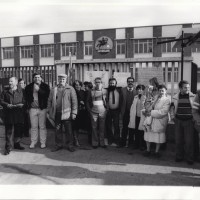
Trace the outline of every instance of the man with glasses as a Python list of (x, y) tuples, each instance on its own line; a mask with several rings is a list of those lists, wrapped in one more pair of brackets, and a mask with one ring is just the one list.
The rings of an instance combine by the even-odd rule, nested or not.
[[(96, 149), (99, 145), (99, 143), (102, 148), (106, 148), (106, 146), (104, 140), (105, 123), (106, 113), (106, 97), (107, 93), (105, 89), (103, 89), (102, 81), (100, 77), (96, 77), (98, 78), (95, 78), (95, 85), (94, 89), (89, 92), (87, 100), (87, 108), (90, 113), (91, 117), (92, 133), (92, 147)], [(99, 128), (99, 135), (98, 132), (98, 126)]]
[[(122, 133), (121, 138), (120, 147), (124, 147), (126, 146), (127, 138), (129, 130), (128, 126), (130, 118), (130, 110), (135, 94), (136, 96), (136, 91), (134, 83), (134, 78), (132, 77), (128, 77), (127, 80), (127, 87), (125, 87), (121, 89), (120, 98), (121, 116), (122, 116), (123, 124)], [(129, 135), (129, 142), (128, 140), (129, 145), (133, 145), (133, 133), (130, 132)]]

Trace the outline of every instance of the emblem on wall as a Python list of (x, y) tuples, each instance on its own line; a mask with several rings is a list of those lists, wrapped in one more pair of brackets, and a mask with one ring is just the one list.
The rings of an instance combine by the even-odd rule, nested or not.
[(98, 38), (95, 43), (95, 48), (97, 52), (102, 53), (107, 53), (111, 51), (113, 47), (113, 43), (111, 39), (110, 38), (106, 36), (101, 36), (103, 37)]

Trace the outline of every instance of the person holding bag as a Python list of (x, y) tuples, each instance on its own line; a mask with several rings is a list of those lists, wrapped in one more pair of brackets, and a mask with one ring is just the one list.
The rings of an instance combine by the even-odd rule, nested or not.
[(170, 106), (170, 100), (167, 96), (167, 89), (165, 85), (159, 85), (158, 87), (159, 93), (158, 97), (155, 101), (153, 107), (153, 108), (149, 114), (152, 118), (151, 128), (150, 131), (146, 131), (144, 135), (144, 140), (146, 141), (147, 149), (145, 153), (144, 152), (144, 156), (149, 156), (151, 155), (150, 148), (151, 142), (156, 143), (156, 149), (154, 155), (157, 158), (161, 157), (160, 156), (159, 149), (160, 151), (160, 144), (165, 143), (166, 139), (166, 137), (165, 133), (168, 122), (168, 113)]

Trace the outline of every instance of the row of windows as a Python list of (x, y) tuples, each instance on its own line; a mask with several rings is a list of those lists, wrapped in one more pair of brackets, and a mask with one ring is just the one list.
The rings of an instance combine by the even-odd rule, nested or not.
[[(134, 52), (135, 54), (144, 53), (152, 53), (153, 51), (153, 40), (151, 39), (139, 39), (137, 40), (133, 40)], [(61, 44), (61, 55), (64, 56), (69, 56), (70, 52), (72, 56), (75, 56), (77, 52), (77, 43), (64, 43), (66, 44)], [(41, 57), (53, 57), (54, 55), (54, 45), (49, 44), (47, 45), (40, 45), (40, 53)], [(116, 43), (116, 54), (118, 55), (122, 54), (125, 55), (126, 51), (126, 40), (117, 40)], [(33, 46), (23, 46), (25, 47), (21, 47), (21, 58), (32, 58), (33, 56)], [(172, 42), (168, 43), (163, 43), (162, 46), (162, 52), (164, 53), (175, 52), (179, 52), (182, 50), (179, 48), (172, 48)], [(3, 59), (9, 59), (14, 58), (14, 47), (5, 47), (7, 48), (3, 48)], [(93, 42), (85, 42), (84, 45), (84, 55), (93, 55)], [(195, 50), (192, 49), (193, 52), (200, 52), (200, 48), (195, 48)], [(164, 39), (161, 39), (164, 41), (170, 39), (168, 38)]]

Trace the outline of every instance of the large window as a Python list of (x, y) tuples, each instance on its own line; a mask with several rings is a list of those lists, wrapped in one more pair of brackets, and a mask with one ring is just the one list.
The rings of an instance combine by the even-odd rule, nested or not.
[[(173, 76), (172, 72), (172, 68), (168, 68), (168, 72), (167, 76), (168, 78), (167, 82), (171, 83), (172, 81), (172, 76)], [(174, 82), (178, 82), (178, 67), (175, 67), (174, 70)], [(165, 74), (166, 72), (164, 67), (163, 70), (163, 79), (165, 83)]]
[[(162, 46), (162, 52), (165, 53), (175, 52), (179, 52), (182, 50), (179, 48), (172, 48), (173, 46), (173, 42), (169, 42), (167, 43), (163, 43)], [(162, 41), (166, 41), (174, 39), (172, 38), (164, 38), (166, 39), (162, 39)]]
[(153, 44), (152, 39), (142, 39), (138, 40), (134, 40), (134, 52), (137, 53), (152, 53), (153, 49)]
[(14, 58), (14, 47), (5, 47), (7, 48), (3, 48), (3, 59), (10, 59)]
[(93, 43), (91, 42), (85, 42), (84, 45), (84, 55), (92, 55), (93, 53)]
[(50, 44), (46, 45), (41, 45), (41, 57), (53, 57), (54, 55), (54, 45), (48, 45)]
[(125, 48), (126, 50), (125, 46), (126, 48), (125, 40), (117, 40), (116, 42), (117, 54), (125, 54)]
[(74, 56), (76, 55), (77, 47), (76, 43), (65, 43), (67, 44), (62, 44), (62, 56), (69, 56), (69, 52), (71, 52), (71, 55)]
[(25, 47), (21, 47), (21, 58), (33, 58), (33, 46), (23, 46)]

